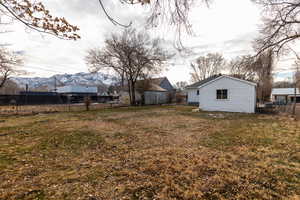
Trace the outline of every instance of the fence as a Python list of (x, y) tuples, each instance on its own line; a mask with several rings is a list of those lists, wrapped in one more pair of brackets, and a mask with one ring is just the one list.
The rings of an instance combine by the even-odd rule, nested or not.
[[(43, 93), (45, 94), (33, 95), (28, 95), (24, 94), (16, 95), (0, 95), (0, 115), (26, 114), (41, 113), (55, 112), (74, 111), (78, 111), (85, 110), (86, 108), (84, 101), (85, 96), (81, 95), (69, 95), (53, 94), (49, 94)], [(118, 106), (114, 104), (106, 103), (115, 99), (111, 96), (97, 96), (89, 96), (91, 101), (91, 105), (89, 106), (90, 110), (116, 106)]]
[[(275, 105), (275, 111), (279, 113), (291, 114), (293, 113), (293, 109), (294, 105), (293, 103), (290, 103), (286, 104), (279, 104)], [(300, 116), (300, 103), (297, 103), (296, 106), (295, 111), (296, 115)]]
[[(84, 95), (67, 95), (55, 94), (33, 95), (29, 95), (22, 94), (18, 95), (0, 95), (0, 105), (35, 105), (56, 104), (63, 104), (76, 103), (80, 103), (84, 101)], [(92, 102), (103, 103), (114, 100), (112, 96), (89, 96)]]
[[(15, 114), (22, 115), (29, 115), (43, 113), (67, 112), (74, 111), (86, 111), (86, 106), (82, 103), (78, 103), (80, 104), (61, 104), (41, 105), (16, 105), (0, 106), (0, 115), (4, 116), (11, 115), (17, 115)], [(119, 107), (124, 106), (119, 104), (101, 103), (93, 103), (89, 106), (89, 110), (97, 110), (106, 108)]]

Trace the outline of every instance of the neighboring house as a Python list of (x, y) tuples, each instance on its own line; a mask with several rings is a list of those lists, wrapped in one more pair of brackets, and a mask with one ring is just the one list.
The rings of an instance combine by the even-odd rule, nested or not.
[[(294, 102), (294, 98), (295, 94), (294, 88), (273, 88), (272, 90), (271, 97), (273, 102), (275, 102), (285, 104), (290, 102)], [(296, 102), (299, 103), (300, 103), (300, 92), (298, 88), (296, 90)]]
[(150, 82), (161, 87), (162, 88), (168, 91), (169, 92), (174, 92), (175, 90), (175, 89), (169, 81), (167, 77), (159, 77), (161, 78), (156, 78), (150, 79)]
[(142, 97), (145, 105), (149, 105), (160, 104), (170, 103), (170, 92), (167, 90), (158, 85), (151, 83), (149, 87), (145, 90), (143, 95)]
[[(156, 78), (147, 80), (143, 80), (137, 81), (135, 94), (136, 102), (140, 104), (150, 105), (161, 104), (169, 103), (170, 102), (170, 98), (172, 94), (175, 94), (175, 90), (169, 81), (166, 77), (161, 77), (163, 78)], [(120, 101), (123, 103), (128, 104), (130, 103), (128, 91), (126, 86), (120, 93)]]
[(256, 106), (256, 85), (255, 83), (239, 79), (224, 75), (216, 75), (197, 83), (197, 88), (194, 89), (197, 91), (198, 96), (199, 108), (206, 111), (218, 111), (235, 112), (254, 113)]
[(187, 103), (190, 105), (199, 105), (199, 98), (200, 94), (199, 87), (200, 86), (222, 75), (215, 75), (201, 81), (195, 83), (186, 87), (187, 97)]

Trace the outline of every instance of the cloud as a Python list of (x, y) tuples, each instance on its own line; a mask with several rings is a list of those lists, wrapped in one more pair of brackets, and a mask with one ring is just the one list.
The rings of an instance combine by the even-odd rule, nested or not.
[[(63, 16), (72, 24), (79, 26), (82, 39), (77, 41), (69, 41), (61, 40), (49, 35), (44, 35), (31, 31), (28, 33), (21, 24), (17, 23), (12, 26), (15, 32), (2, 36), (3, 40), (13, 44), (11, 48), (17, 51), (23, 51), (25, 55), (25, 69), (32, 72), (31, 76), (49, 76), (58, 72), (65, 73), (73, 73), (83, 71), (89, 71), (84, 61), (87, 48), (103, 47), (103, 42), (106, 36), (112, 33), (118, 33), (123, 30), (121, 27), (115, 26), (110, 22), (101, 10), (97, 0), (91, 0), (87, 1), (79, 0), (70, 0), (66, 1), (56, 0), (45, 0), (44, 3), (54, 16)], [(251, 50), (251, 42), (253, 38), (257, 33), (257, 25), (259, 22), (259, 10), (248, 0), (243, 1), (237, 0), (229, 0), (225, 1), (216, 1), (209, 9), (202, 5), (195, 7), (191, 14), (191, 21), (195, 34), (194, 36), (183, 35), (182, 39), (185, 46), (193, 52), (184, 56), (178, 54), (169, 62), (169, 70), (163, 74), (168, 76), (173, 82), (190, 79), (190, 62), (198, 56), (203, 55), (209, 52), (220, 52), (229, 58), (242, 54), (248, 54)], [(132, 22), (133, 26), (141, 30), (145, 30), (145, 20), (149, 13), (149, 8), (138, 5), (133, 6), (129, 5), (121, 4), (119, 0), (112, 0), (110, 1), (103, 1), (109, 14), (121, 23), (125, 24)], [(176, 34), (170, 25), (146, 30), (154, 37), (158, 36), (164, 39), (163, 46), (172, 52), (175, 52), (173, 45)]]

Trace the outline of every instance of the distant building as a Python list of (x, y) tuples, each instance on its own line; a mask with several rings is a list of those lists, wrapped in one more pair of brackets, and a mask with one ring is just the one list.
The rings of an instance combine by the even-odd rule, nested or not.
[[(281, 103), (285, 104), (290, 102), (294, 102), (294, 98), (295, 94), (294, 88), (273, 88), (272, 91), (271, 95), (272, 101), (279, 103)], [(298, 88), (296, 90), (296, 102), (299, 103), (300, 103), (300, 92)]]
[(175, 89), (169, 81), (167, 77), (161, 77), (159, 78), (154, 78), (150, 79), (150, 82), (153, 84), (157, 85), (166, 90), (169, 92), (174, 92), (175, 90)]
[(58, 87), (57, 89), (57, 93), (64, 94), (81, 95), (97, 95), (98, 90), (97, 87), (85, 86), (64, 86), (62, 87)]
[[(65, 86), (61, 87), (58, 87), (56, 92), (66, 97), (67, 98), (67, 102), (72, 103), (79, 103), (84, 102), (85, 97), (90, 97), (92, 101), (98, 101), (98, 99), (97, 95), (98, 91), (97, 87), (85, 86)], [(105, 100), (104, 100), (102, 101), (107, 101)]]
[[(175, 90), (167, 78), (168, 77), (163, 77), (159, 78), (156, 78), (144, 80), (140, 80), (136, 82), (136, 90), (135, 92), (136, 102), (140, 104), (150, 105), (171, 103), (170, 102), (173, 94), (174, 97), (175, 91)], [(120, 97), (120, 101), (123, 103), (128, 104), (130, 103), (129, 98), (128, 89), (126, 85), (122, 91), (121, 90)]]

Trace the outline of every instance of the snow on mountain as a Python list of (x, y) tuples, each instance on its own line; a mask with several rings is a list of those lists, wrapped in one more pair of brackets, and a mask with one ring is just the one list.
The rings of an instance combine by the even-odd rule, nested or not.
[(27, 83), (30, 90), (35, 89), (45, 88), (49, 90), (52, 90), (56, 84), (57, 87), (62, 86), (76, 85), (93, 86), (104, 87), (110, 85), (114, 82), (115, 78), (115, 77), (101, 73), (89, 73), (79, 72), (81, 73), (71, 74), (58, 74), (47, 78), (41, 77), (35, 77), (31, 78), (23, 77), (13, 77), (12, 80), (18, 84), (20, 88), (25, 88)]

